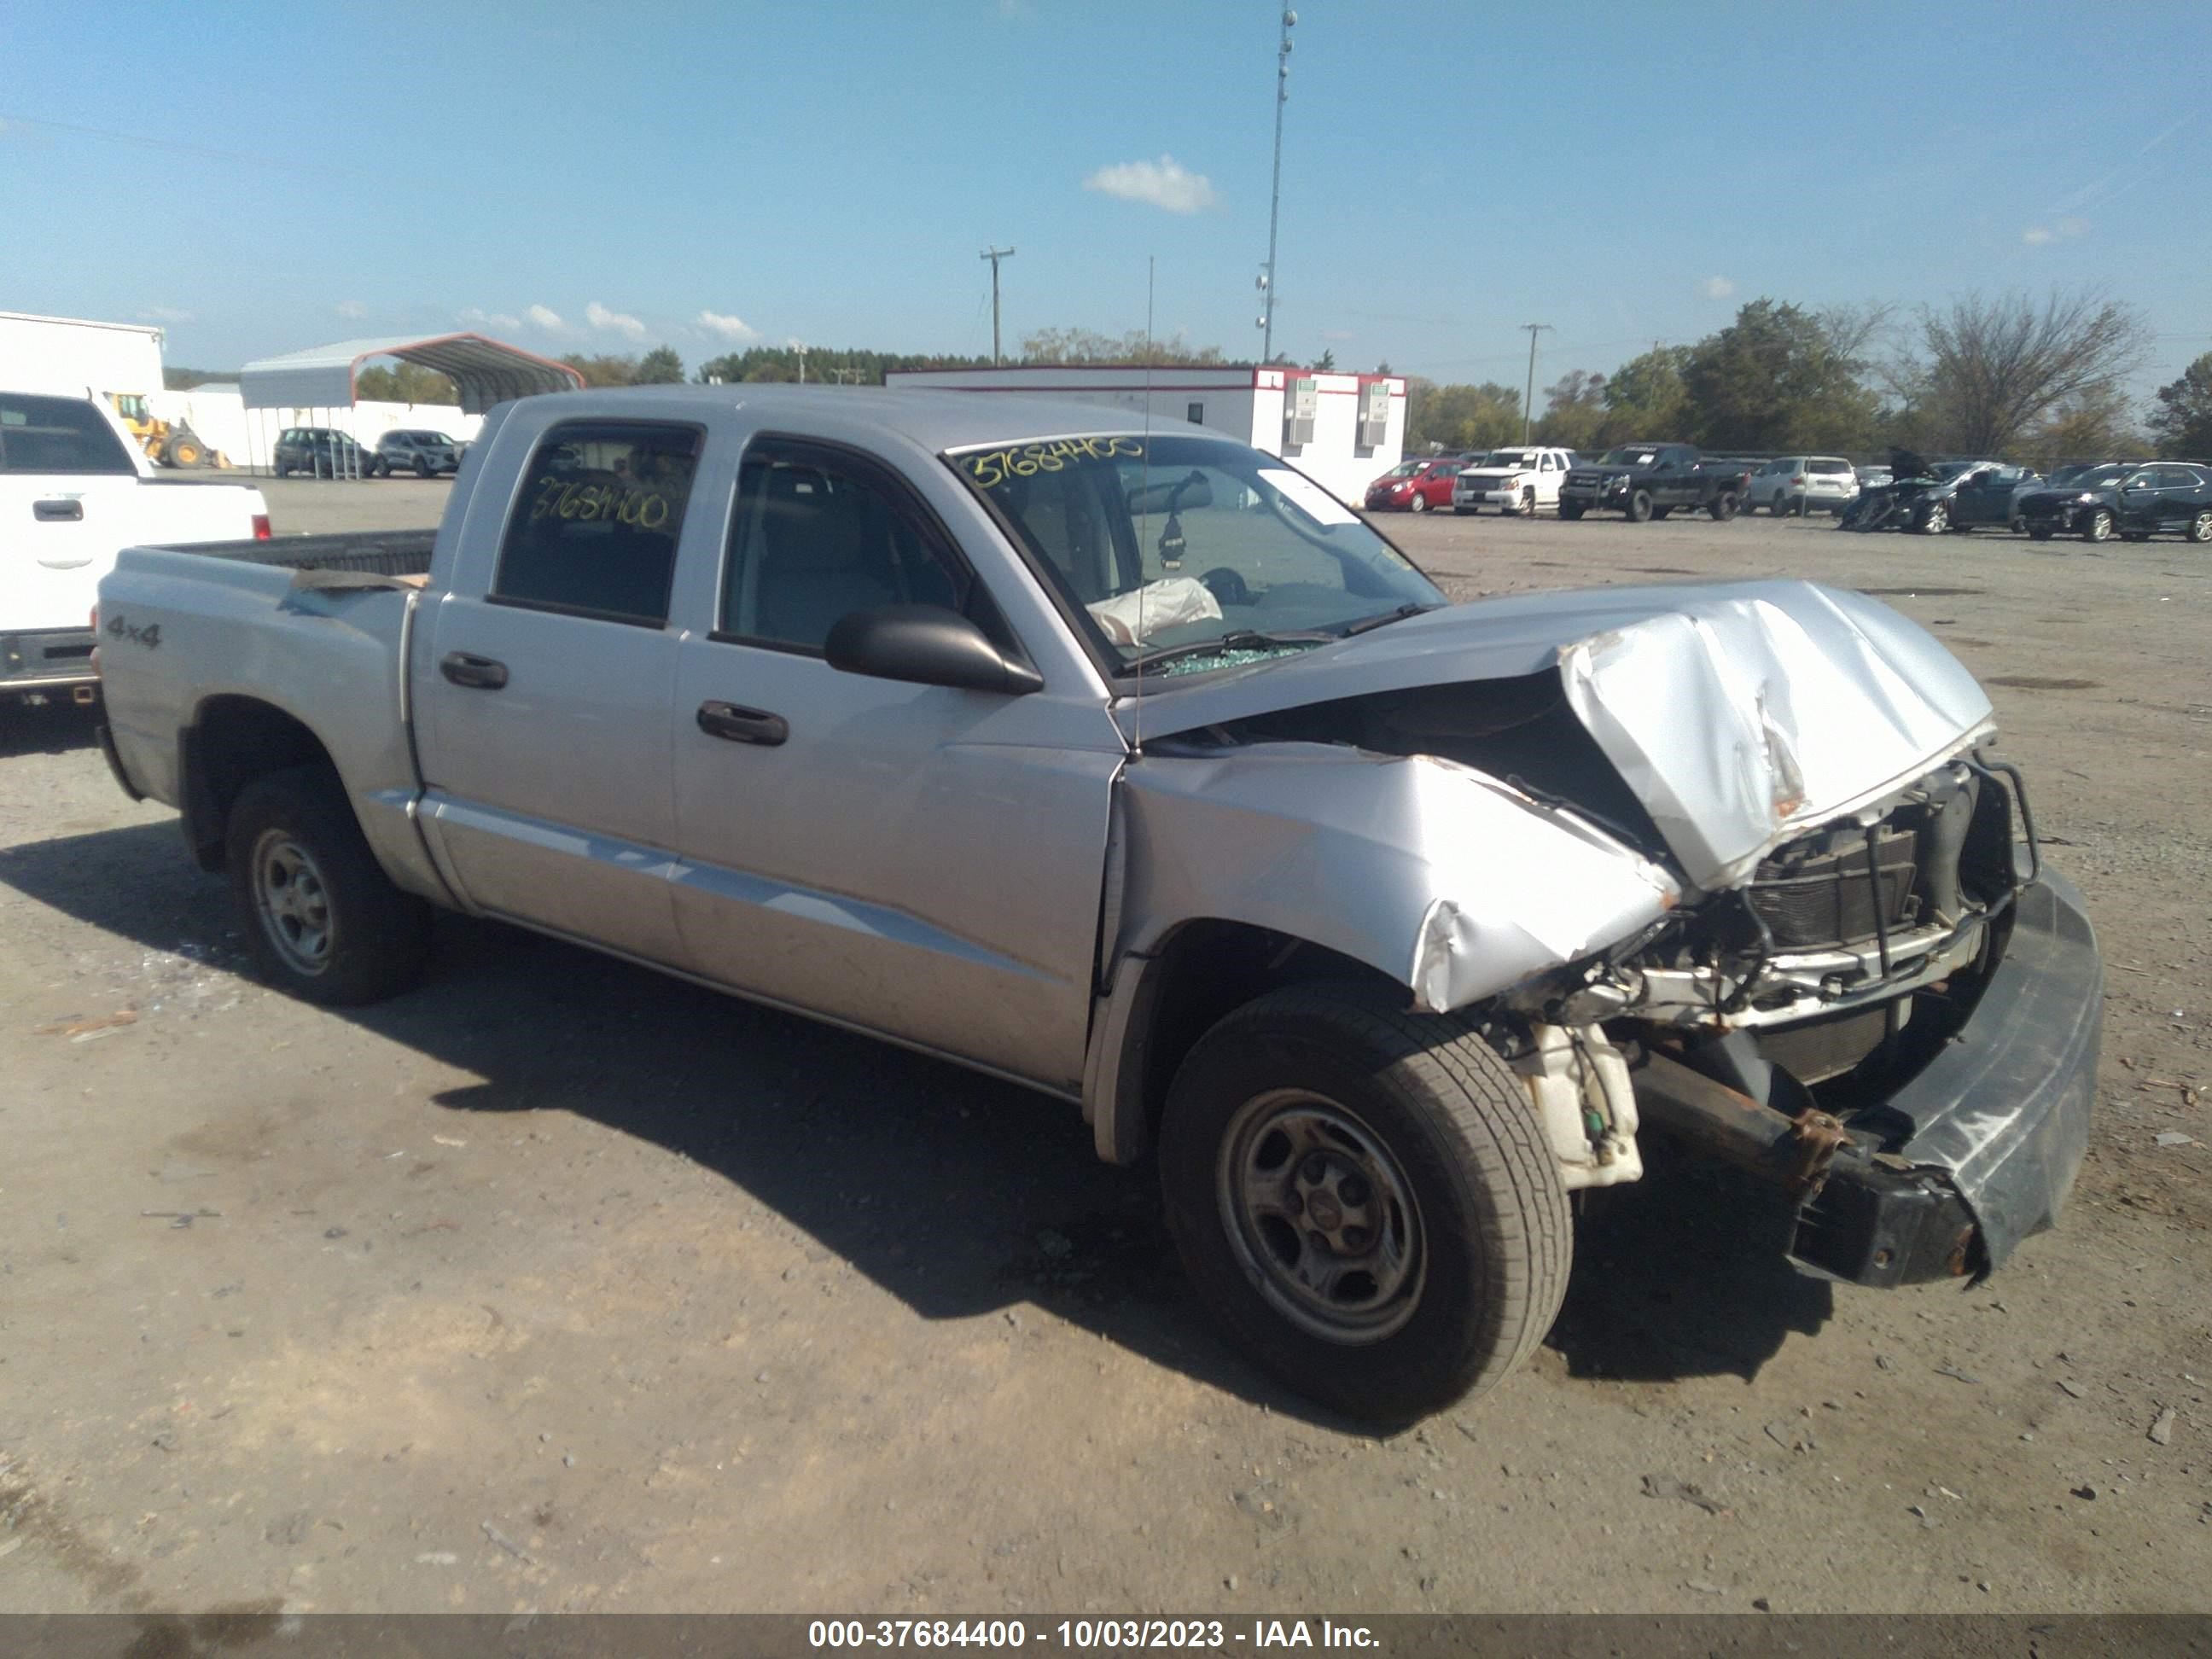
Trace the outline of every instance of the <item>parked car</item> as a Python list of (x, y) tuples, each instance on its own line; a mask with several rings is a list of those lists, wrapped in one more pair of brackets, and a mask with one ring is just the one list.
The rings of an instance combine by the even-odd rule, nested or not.
[(1128, 1163), (1156, 1149), (1167, 1224), (1215, 1328), (1297, 1389), (1342, 1413), (1401, 1423), (1492, 1386), (1532, 1352), (1561, 1306), (1574, 1247), (1569, 1194), (1641, 1178), (1643, 1135), (1663, 1133), (1731, 1168), (1705, 1201), (1724, 1230), (1764, 1182), (1801, 1261), (1875, 1286), (1984, 1274), (2054, 1218), (2085, 1153), (2101, 1023), (2099, 953), (2076, 894), (2040, 861), (2017, 771), (1996, 756), (1989, 698), (1937, 639), (1872, 597), (1787, 580), (1600, 589), (1454, 604), (1357, 514), (1281, 459), (1199, 428), (1146, 432), (1121, 410), (1012, 398), (750, 386), (583, 391), (497, 406), (435, 532), (125, 553), (100, 600), (121, 642), (102, 654), (118, 781), (180, 810), (191, 855), (231, 881), (242, 938), (269, 981), (311, 1002), (362, 1004), (406, 989), (425, 968), (433, 906), (507, 920), (953, 1060), (1080, 1106), (1102, 1157)]
[(1747, 509), (1763, 507), (1777, 517), (1793, 513), (1806, 517), (1816, 510), (1838, 516), (1860, 491), (1857, 472), (1849, 461), (1840, 457), (1798, 455), (1778, 458), (1765, 463), (1752, 476), (1744, 501)]
[(1705, 510), (1716, 521), (1731, 520), (1739, 509), (1748, 479), (1748, 469), (1738, 463), (1706, 464), (1697, 447), (1686, 444), (1638, 442), (1615, 447), (1594, 463), (1578, 459), (1563, 480), (1559, 504), (1559, 517), (1572, 521), (1594, 510), (1618, 511), (1634, 522), (1663, 519), (1678, 507)]
[(2116, 534), (2127, 540), (2143, 541), (2157, 534), (2179, 534), (2197, 544), (2212, 543), (2212, 464), (2203, 462), (2137, 462), (2111, 463), (2086, 469), (2057, 488), (2029, 493), (2021, 500), (2021, 513), (2028, 536), (2041, 542), (2063, 532), (2078, 533), (2087, 541), (2104, 542)]
[(95, 588), (125, 545), (142, 543), (180, 544), (269, 536), (268, 507), (259, 490), (243, 485), (172, 482), (161, 477), (107, 399), (0, 392), (0, 703), (58, 696), (87, 703), (95, 699)]
[(1838, 527), (1856, 531), (1907, 530), (1926, 534), (1966, 532), (1978, 527), (2009, 526), (2014, 520), (2014, 495), (2022, 484), (2038, 478), (2031, 471), (1993, 460), (1954, 460), (1931, 463), (1911, 451), (1893, 451), (1893, 483), (1877, 489), (1864, 489), (1838, 518)]
[(1370, 511), (1405, 510), (1419, 513), (1451, 505), (1454, 480), (1467, 459), (1462, 455), (1405, 462), (1370, 485), (1364, 505)]
[(1463, 467), (1457, 474), (1450, 499), (1455, 513), (1477, 514), (1485, 505), (1496, 506), (1501, 512), (1533, 514), (1540, 506), (1557, 506), (1560, 483), (1576, 459), (1572, 452), (1563, 448), (1541, 447), (1493, 450), (1480, 460)]
[(386, 476), (398, 470), (411, 470), (419, 477), (426, 478), (442, 473), (457, 473), (461, 453), (451, 437), (439, 431), (419, 429), (395, 429), (384, 434), (375, 446), (379, 472)]
[(385, 469), (375, 452), (359, 445), (349, 434), (329, 428), (293, 428), (282, 431), (271, 453), (274, 475), (282, 479), (298, 471), (316, 477), (374, 477)]

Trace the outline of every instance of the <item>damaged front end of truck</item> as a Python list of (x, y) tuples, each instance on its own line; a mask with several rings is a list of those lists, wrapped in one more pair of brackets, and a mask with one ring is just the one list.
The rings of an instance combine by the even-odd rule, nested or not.
[[(1534, 596), (1416, 617), (1374, 636), (1155, 701), (1143, 715), (1156, 731), (1122, 775), (1107, 922), (1109, 1040), (1141, 1026), (1144, 969), (1192, 919), (1224, 917), (1390, 977), (1419, 1011), (1455, 1013), (1477, 1029), (1522, 1078), (1568, 1189), (1639, 1179), (1639, 1135), (1655, 1129), (1774, 1188), (1796, 1206), (1795, 1258), (1836, 1278), (1876, 1286), (1986, 1274), (2057, 1217), (2085, 1152), (2101, 1024), (2101, 964), (2078, 893), (2043, 864), (2021, 775), (1996, 755), (1988, 701), (1958, 662), (1917, 627), (1863, 596), (1791, 582)], [(1143, 1145), (1133, 1093), (1108, 1064), (1091, 1097), (1102, 1151), (1125, 1158)]]

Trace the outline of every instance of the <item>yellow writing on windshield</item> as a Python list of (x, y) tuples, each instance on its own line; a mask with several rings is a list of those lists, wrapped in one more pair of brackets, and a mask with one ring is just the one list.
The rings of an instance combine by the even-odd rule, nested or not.
[(552, 518), (586, 521), (611, 521), (655, 530), (666, 523), (671, 511), (668, 497), (659, 493), (635, 489), (617, 484), (565, 483), (557, 477), (541, 479), (530, 515), (532, 521)]
[(1144, 446), (1139, 439), (1093, 437), (1060, 440), (1023, 445), (961, 456), (957, 460), (980, 487), (989, 489), (1002, 483), (1011, 477), (1029, 477), (1042, 472), (1058, 472), (1073, 462), (1121, 458), (1142, 459)]

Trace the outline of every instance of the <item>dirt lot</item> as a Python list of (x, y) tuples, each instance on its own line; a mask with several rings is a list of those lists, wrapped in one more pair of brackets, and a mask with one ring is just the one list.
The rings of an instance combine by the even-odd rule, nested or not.
[[(288, 1002), (245, 979), (224, 886), (189, 867), (172, 816), (117, 792), (75, 710), (0, 713), (0, 1609), (1198, 1610), (2203, 1610), (2212, 1607), (2212, 1321), (2206, 1200), (2212, 696), (2203, 623), (2212, 561), (2185, 544), (2038, 547), (2012, 537), (1859, 538), (1814, 523), (1437, 519), (1389, 526), (1459, 596), (1577, 583), (1793, 574), (1867, 587), (1936, 630), (1989, 684), (2054, 853), (2087, 891), (2111, 966), (2101, 1120), (2069, 1216), (1986, 1286), (1872, 1293), (1794, 1277), (1698, 1182), (1627, 1189), (1584, 1223), (1570, 1306), (1540, 1360), (1484, 1402), (1383, 1442), (1314, 1416), (1228, 1354), (1184, 1293), (1157, 1222), (1151, 1175), (1098, 1166), (1072, 1111), (955, 1070), (498, 927), (449, 921), (428, 989), (349, 1017)], [(280, 528), (428, 522), (447, 484), (272, 487)]]

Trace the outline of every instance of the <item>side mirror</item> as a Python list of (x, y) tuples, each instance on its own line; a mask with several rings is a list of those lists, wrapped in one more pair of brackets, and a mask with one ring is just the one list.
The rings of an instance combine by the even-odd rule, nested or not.
[(929, 605), (893, 605), (849, 612), (833, 625), (825, 641), (824, 658), (833, 669), (868, 677), (962, 690), (1020, 694), (1042, 689), (1042, 680), (1030, 667), (1010, 661), (975, 623), (949, 608)]

